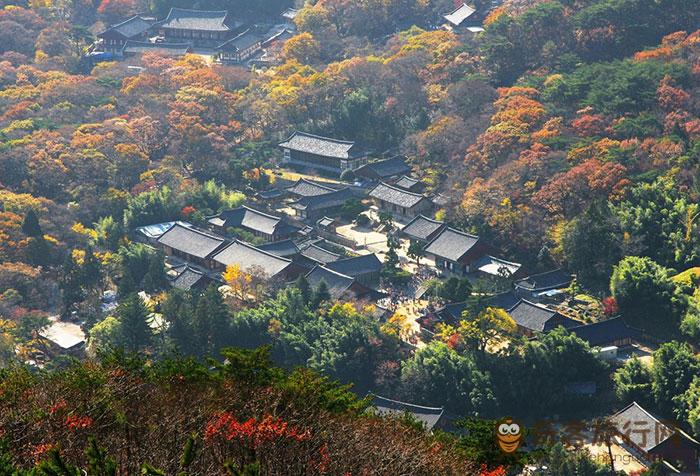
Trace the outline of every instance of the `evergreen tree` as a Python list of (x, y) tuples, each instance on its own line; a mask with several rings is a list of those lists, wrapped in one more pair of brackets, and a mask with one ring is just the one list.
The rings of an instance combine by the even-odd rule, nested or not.
[(38, 217), (33, 209), (29, 209), (27, 213), (24, 218), (22, 225), (22, 231), (28, 236), (34, 238), (41, 237), (43, 236), (43, 232), (38, 220)]
[(311, 302), (310, 307), (314, 309), (318, 309), (323, 301), (329, 301), (331, 297), (329, 292), (328, 287), (325, 281), (321, 281), (315, 290)]
[(150, 293), (157, 292), (165, 288), (168, 284), (167, 277), (164, 265), (164, 257), (163, 252), (159, 251), (150, 255), (149, 260), (148, 271), (144, 277), (143, 286), (146, 291)]
[(132, 293), (125, 298), (117, 308), (116, 315), (120, 322), (121, 336), (120, 337), (122, 347), (131, 352), (137, 352), (151, 345), (153, 336), (152, 331), (147, 322), (149, 311), (140, 296), (136, 293)]
[(30, 263), (36, 266), (45, 266), (51, 264), (52, 260), (51, 255), (51, 250), (48, 243), (42, 234), (40, 235), (29, 239), (26, 252), (27, 260)]
[(205, 355), (218, 354), (218, 350), (225, 346), (229, 340), (230, 322), (230, 314), (221, 294), (215, 285), (211, 285), (198, 300), (194, 316), (195, 328), (200, 351)]
[(309, 282), (303, 274), (299, 276), (296, 282), (296, 286), (299, 290), (303, 300), (304, 304), (308, 304), (311, 298), (311, 294), (312, 294)]
[(80, 269), (70, 254), (68, 255), (63, 265), (62, 272), (59, 282), (63, 307), (62, 314), (65, 318), (69, 314), (73, 306), (77, 303), (82, 301), (84, 297), (84, 293), (81, 285), (82, 281), (82, 274)]
[(168, 329), (168, 336), (173, 346), (176, 350), (184, 355), (193, 355), (196, 350), (193, 346), (193, 337), (194, 331), (192, 317), (192, 313), (191, 296), (180, 290), (174, 289), (168, 295), (161, 308), (163, 316), (169, 324)]
[(93, 248), (88, 247), (85, 252), (85, 256), (81, 270), (81, 286), (85, 289), (97, 289), (101, 288), (103, 278), (102, 265), (92, 249)]

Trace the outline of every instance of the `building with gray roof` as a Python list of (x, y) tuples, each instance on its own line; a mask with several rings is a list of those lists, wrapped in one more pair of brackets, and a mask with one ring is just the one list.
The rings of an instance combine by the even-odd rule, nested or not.
[(637, 402), (633, 402), (613, 415), (609, 419), (616, 432), (622, 439), (625, 445), (631, 446), (635, 450), (635, 455), (642, 458), (649, 465), (655, 461), (661, 461), (664, 465), (665, 474), (698, 474), (700, 469), (700, 463), (698, 459), (700, 452), (700, 443), (668, 419), (663, 419), (642, 408)]
[(192, 51), (191, 45), (187, 43), (169, 43), (165, 42), (161, 43), (155, 43), (147, 41), (135, 41), (129, 40), (124, 44), (121, 55), (127, 57), (132, 56), (136, 56), (147, 53), (155, 53), (164, 56), (181, 57)]
[(491, 280), (502, 280), (509, 281), (516, 278), (521, 272), (522, 264), (508, 261), (489, 255), (485, 255), (473, 262), (472, 269), (481, 277)]
[(264, 37), (253, 29), (248, 29), (241, 33), (235, 37), (228, 40), (216, 47), (218, 53), (217, 57), (223, 64), (231, 64), (242, 63), (250, 59), (253, 55), (261, 50)]
[(216, 281), (202, 271), (189, 265), (186, 265), (177, 270), (177, 276), (170, 280), (170, 283), (173, 288), (179, 289), (185, 291), (199, 291), (204, 289), (209, 285)]
[(239, 228), (271, 242), (286, 239), (294, 235), (299, 228), (287, 222), (284, 218), (268, 214), (254, 209), (247, 206), (242, 206), (235, 209), (225, 210), (218, 214), (207, 218), (208, 223), (212, 229), (219, 233), (225, 233), (230, 228)]
[(444, 15), (444, 19), (453, 27), (467, 26), (468, 24), (472, 24), (468, 21), (476, 15), (476, 10), (470, 6), (463, 2), (460, 6), (448, 14)]
[(289, 206), (294, 209), (297, 217), (303, 220), (316, 220), (324, 216), (331, 215), (339, 211), (342, 206), (348, 201), (356, 198), (355, 194), (348, 186), (347, 187), (320, 195), (302, 197)]
[(580, 325), (569, 329), (569, 331), (588, 343), (592, 347), (624, 346), (632, 344), (633, 341), (641, 336), (640, 332), (628, 326), (621, 317), (618, 317), (589, 324)]
[(339, 174), (346, 170), (353, 170), (366, 163), (368, 152), (360, 147), (355, 142), (335, 139), (296, 131), (286, 140), (280, 143), (279, 147), (283, 150), (283, 163)]
[(230, 17), (227, 11), (209, 11), (178, 8), (172, 7), (166, 18), (156, 25), (159, 35), (164, 37), (167, 42), (173, 43), (186, 42), (199, 47), (215, 47), (227, 40), (234, 37), (243, 31), (245, 24)]
[(300, 256), (306, 259), (301, 261), (312, 267), (317, 264), (321, 264), (324, 265), (341, 259), (341, 254), (334, 253), (313, 243), (309, 243), (301, 247)]
[(405, 175), (410, 174), (411, 168), (406, 162), (405, 156), (396, 156), (386, 159), (370, 162), (354, 170), (356, 177), (360, 177), (368, 179), (372, 181), (384, 181)]
[(580, 325), (581, 323), (565, 316), (554, 310), (550, 309), (546, 306), (521, 299), (516, 305), (507, 311), (517, 325), (518, 329), (522, 334), (530, 336), (539, 333), (548, 332), (559, 326), (570, 328)]
[(373, 300), (377, 299), (381, 294), (360, 283), (355, 279), (351, 277), (319, 265), (314, 268), (305, 276), (312, 288), (317, 288), (323, 281), (328, 289), (329, 294), (332, 300), (351, 299), (365, 299)]
[(534, 300), (540, 300), (543, 294), (551, 291), (568, 288), (573, 280), (573, 276), (569, 273), (561, 269), (555, 269), (546, 272), (533, 275), (517, 280), (514, 284), (516, 292), (522, 296)]
[(421, 194), (407, 191), (393, 185), (388, 184), (384, 182), (380, 182), (369, 192), (368, 196), (374, 200), (376, 206), (383, 211), (407, 217), (412, 217), (428, 211), (432, 208), (432, 202), (425, 196)]
[(418, 179), (404, 175), (393, 183), (394, 186), (407, 191), (415, 193), (423, 193), (425, 186), (423, 182)]
[(441, 221), (431, 219), (423, 215), (418, 215), (401, 229), (401, 234), (410, 240), (425, 243), (432, 241), (442, 230), (446, 228), (446, 224)]
[(270, 252), (262, 250), (242, 241), (236, 240), (213, 255), (212, 257), (217, 269), (222, 271), (229, 266), (239, 266), (242, 271), (252, 274), (261, 275), (269, 279), (289, 281), (297, 278), (304, 269), (292, 262), (291, 259), (281, 257)]
[(337, 189), (322, 183), (313, 181), (303, 178), (302, 178), (290, 186), (285, 188), (285, 191), (291, 196), (296, 198), (309, 197), (321, 195), (336, 191)]
[(288, 258), (292, 258), (296, 256), (300, 253), (299, 247), (290, 239), (289, 239), (279, 241), (267, 243), (256, 246), (258, 249), (283, 257)]
[(437, 429), (445, 430), (448, 426), (445, 412), (442, 407), (432, 407), (417, 405), (391, 399), (376, 395), (372, 395), (372, 405), (377, 414), (384, 416), (400, 417), (408, 414), (423, 425), (426, 431), (430, 431)]
[(325, 264), (325, 267), (331, 270), (354, 278), (359, 282), (367, 286), (372, 287), (378, 285), (383, 264), (375, 254), (368, 254), (349, 258), (339, 259)]
[(485, 255), (492, 253), (493, 249), (489, 246), (483, 243), (478, 236), (472, 235), (446, 226), (426, 247), (424, 251), (426, 255), (434, 261), (436, 267), (445, 272), (463, 276), (472, 272), (472, 266), (474, 262)]
[(135, 15), (130, 18), (120, 23), (111, 26), (97, 35), (102, 41), (102, 47), (103, 51), (118, 55), (122, 55), (124, 46), (127, 41), (143, 41), (147, 40), (150, 30), (156, 22), (155, 18), (139, 15)]
[(212, 263), (208, 259), (226, 244), (226, 240), (222, 237), (198, 229), (192, 226), (185, 226), (179, 223), (175, 223), (172, 227), (160, 236), (157, 241), (158, 245), (163, 248), (167, 256), (175, 256), (185, 261), (193, 263), (203, 267), (210, 268)]

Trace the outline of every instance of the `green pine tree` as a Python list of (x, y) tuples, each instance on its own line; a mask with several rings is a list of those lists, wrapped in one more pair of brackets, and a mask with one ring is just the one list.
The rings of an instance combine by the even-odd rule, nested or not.
[(121, 324), (120, 328), (121, 330), (120, 342), (123, 348), (131, 352), (137, 352), (151, 345), (153, 337), (152, 331), (147, 322), (149, 311), (138, 294), (132, 293), (125, 298), (116, 309), (116, 316), (119, 320)]

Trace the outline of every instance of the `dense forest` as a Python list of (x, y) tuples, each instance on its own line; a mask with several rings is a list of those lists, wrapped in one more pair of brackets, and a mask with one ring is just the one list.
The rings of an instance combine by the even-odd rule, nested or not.
[[(389, 474), (506, 474), (502, 465), (520, 467), (524, 460), (497, 463), (469, 438), (424, 435), (413, 422), (366, 417), (364, 395), (373, 392), (426, 405), (440, 405), (457, 416), (494, 419), (507, 414), (526, 419), (583, 414), (635, 400), (652, 406), (700, 436), (700, 287), (700, 0), (508, 0), (491, 9), (478, 35), (439, 28), (442, 15), (456, 6), (452, 0), (379, 0), (255, 1), (31, 0), (27, 3), (0, 0), (0, 362), (11, 368), (0, 375), (0, 472), (36, 469), (37, 474), (72, 474), (91, 463), (90, 474), (107, 474), (113, 459), (134, 464), (123, 471), (147, 474), (224, 474), (280, 474), (294, 465), (298, 474)], [(135, 227), (179, 219), (203, 226), (206, 217), (234, 207), (276, 183), (281, 154), (275, 145), (297, 130), (360, 142), (380, 155), (403, 154), (430, 192), (447, 198), (434, 217), (484, 238), (509, 257), (539, 272), (559, 266), (576, 275), (573, 292), (595, 297), (607, 318), (617, 314), (659, 344), (649, 367), (634, 358), (618, 368), (600, 360), (586, 342), (560, 328), (533, 340), (519, 336), (503, 310), (490, 307), (475, 292), (461, 323), (442, 327), (427, 345), (411, 350), (402, 342), (399, 320), (378, 321), (372, 304), (334, 302), (324, 287), (313, 289), (303, 278), (288, 286), (247, 281), (230, 269), (223, 278), (240, 298), (225, 297), (213, 286), (198, 294), (169, 289), (161, 252), (129, 238)], [(266, 69), (208, 63), (195, 54), (177, 58), (148, 53), (138, 59), (138, 70), (125, 61), (90, 63), (85, 57), (98, 32), (141, 11), (161, 18), (173, 7), (228, 10), (261, 24), (296, 6), (295, 33), (283, 46), (281, 63)], [(51, 315), (80, 320), (93, 360), (83, 364), (56, 358), (42, 374), (22, 368), (38, 351), (37, 331), (47, 326)], [(555, 447), (533, 457), (561, 467), (559, 474), (610, 474), (581, 455)], [(565, 389), (581, 381), (596, 383), (602, 398), (573, 398)], [(120, 303), (113, 312), (103, 312), (100, 300), (107, 289), (116, 289)], [(224, 429), (268, 425), (250, 430), (236, 447)], [(156, 308), (167, 324), (157, 330), (148, 319)], [(114, 348), (142, 355), (114, 362)], [(354, 394), (325, 377), (353, 385)], [(264, 347), (266, 354), (236, 350)], [(139, 290), (154, 298), (144, 303)], [(491, 2), (475, 2), (483, 11)]]

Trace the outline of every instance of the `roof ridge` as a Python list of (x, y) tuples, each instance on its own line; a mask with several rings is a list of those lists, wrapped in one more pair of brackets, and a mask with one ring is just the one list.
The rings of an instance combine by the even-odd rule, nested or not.
[(599, 325), (615, 321), (622, 321), (622, 322), (625, 326), (629, 328), (622, 317), (621, 316), (617, 316), (612, 318), (590, 323), (583, 323), (579, 325), (569, 328), (570, 331), (583, 327), (587, 327)]
[(518, 281), (520, 281), (525, 280), (552, 273), (559, 271), (566, 273), (561, 266), (557, 268), (551, 270), (538, 273), (529, 275), (525, 277)]
[(316, 243), (310, 243), (304, 250), (304, 251), (309, 248), (312, 247), (316, 248), (333, 255), (338, 256), (342, 256), (341, 254), (333, 252), (315, 244)]
[(313, 272), (317, 268), (323, 269), (324, 270), (332, 274), (334, 274), (341, 277), (346, 278), (352, 281), (356, 281), (354, 277), (349, 276), (328, 268), (324, 265), (317, 264), (307, 275), (307, 276)]
[(459, 234), (473, 238), (477, 239), (481, 238), (477, 235), (474, 235), (470, 233), (454, 228), (450, 226), (448, 226), (443, 230), (442, 230), (438, 236), (437, 235), (436, 239), (445, 232), (447, 231), (451, 231)]
[(391, 402), (423, 409), (432, 410), (439, 410), (444, 413), (444, 407), (432, 407), (421, 405), (395, 400), (390, 398), (375, 394), (370, 392), (370, 395), (375, 398), (379, 398)]
[(522, 265), (522, 263), (508, 261), (502, 258), (497, 257), (489, 254), (483, 256), (493, 259), (492, 260), (498, 261), (504, 263), (515, 265)]
[(145, 19), (142, 15), (142, 13), (137, 13), (128, 18), (127, 19), (115, 24), (109, 26), (104, 30), (106, 31), (110, 29), (118, 27), (123, 25), (137, 18), (147, 22), (148, 20)]
[(149, 41), (145, 41), (135, 40), (128, 39), (124, 44), (137, 45), (146, 45), (156, 47), (168, 47), (172, 46), (181, 47), (189, 47), (192, 46), (188, 43), (173, 43), (169, 42), (157, 43), (153, 43)]
[(408, 226), (419, 219), (422, 218), (433, 223), (438, 224), (444, 225), (447, 224), (443, 221), (432, 219), (422, 214), (420, 214), (415, 217), (408, 223), (406, 224), (404, 228)]
[(476, 9), (472, 7), (465, 2), (461, 2), (463, 3), (458, 7), (453, 10), (444, 16), (448, 16), (453, 14), (457, 12), (463, 8), (466, 7), (472, 10), (476, 11)]
[(333, 138), (310, 133), (296, 130), (285, 140), (285, 142), (289, 140), (293, 137), (297, 135), (302, 135), (315, 138), (348, 145), (355, 145), (357, 141), (351, 141)]
[(425, 195), (421, 194), (422, 193), (411, 192), (402, 188), (389, 184), (383, 181), (380, 181), (378, 185), (372, 190), (374, 190), (379, 187), (379, 186), (384, 185), (396, 191), (418, 197), (426, 198)]
[(259, 248), (249, 243), (236, 239), (230, 245), (223, 249), (222, 249), (220, 253), (224, 251), (228, 248), (235, 243), (241, 244), (243, 246), (254, 250), (276, 259), (284, 261), (288, 263), (292, 263), (292, 259), (285, 258), (275, 254)]
[(246, 205), (241, 205), (241, 207), (240, 207), (258, 214), (281, 221), (283, 220), (283, 217), (278, 217), (261, 211), (250, 207)]
[(229, 11), (227, 10), (204, 10), (190, 9), (178, 7), (171, 7), (170, 12), (169, 10), (168, 16), (174, 11), (190, 12), (203, 13), (223, 13), (224, 15), (228, 15)]
[(238, 39), (251, 32), (255, 33), (252, 27), (250, 27), (239, 34), (231, 38), (220, 44), (217, 48), (220, 48)]
[(361, 255), (343, 258), (328, 264), (331, 264), (338, 263), (346, 261), (359, 259), (373, 257), (379, 260), (375, 253), (371, 253), (369, 254)]
[(194, 226), (185, 226), (177, 222), (170, 228), (170, 229), (162, 234), (164, 235), (177, 227), (183, 228), (183, 229), (192, 231), (201, 235), (204, 236), (215, 239), (225, 242), (226, 238), (200, 229)]

